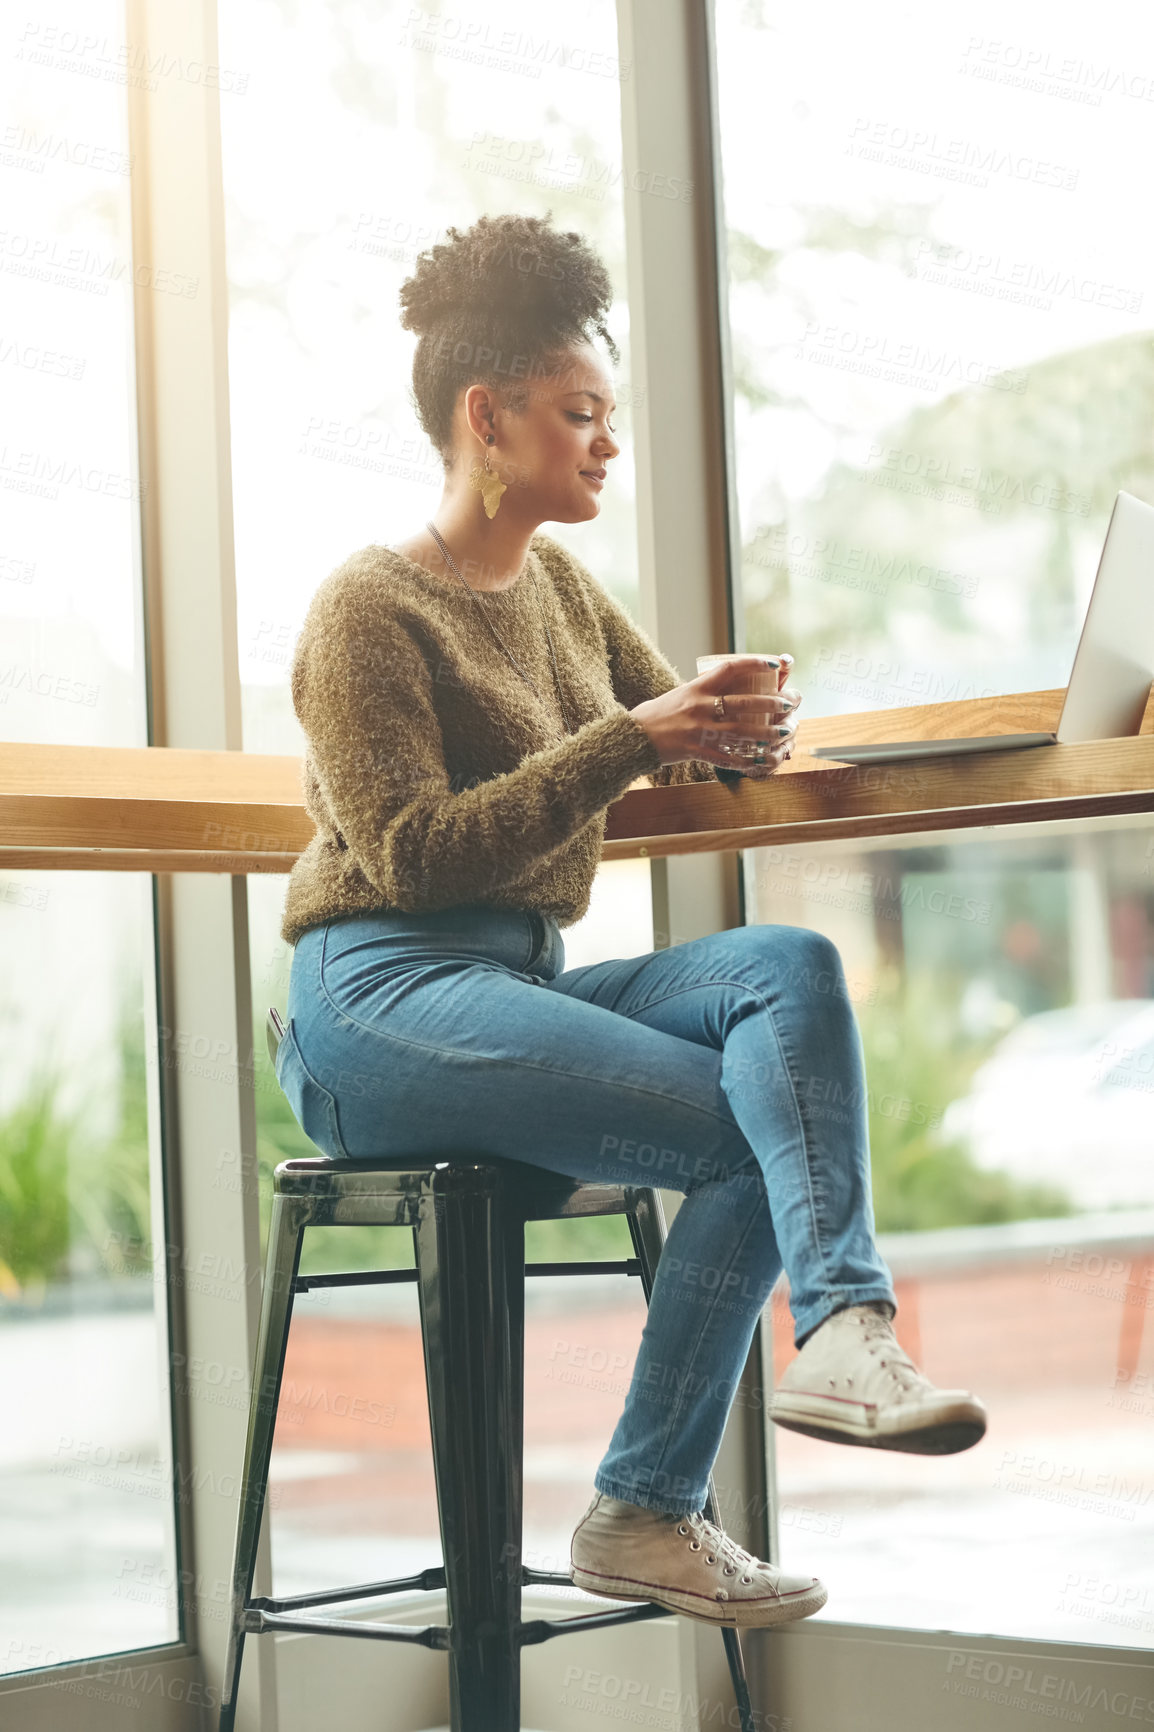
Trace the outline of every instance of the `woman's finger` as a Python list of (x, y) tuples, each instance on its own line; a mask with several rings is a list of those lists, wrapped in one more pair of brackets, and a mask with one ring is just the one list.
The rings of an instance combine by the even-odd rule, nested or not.
[(761, 726), (765, 716), (783, 720), (790, 716), (801, 702), (801, 694), (796, 688), (788, 687), (775, 694), (763, 693), (728, 693), (724, 695), (724, 720), (734, 724), (744, 724), (748, 730)]
[(765, 741), (763, 748), (766, 756), (760, 765), (755, 758), (742, 753), (727, 754), (727, 763), (721, 767), (740, 769), (749, 779), (760, 780), (774, 773), (784, 760), (792, 755), (793, 733), (791, 729), (790, 737)]

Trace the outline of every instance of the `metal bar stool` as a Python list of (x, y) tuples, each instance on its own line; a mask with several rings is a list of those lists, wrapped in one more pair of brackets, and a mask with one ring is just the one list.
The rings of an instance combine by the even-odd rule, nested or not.
[[(448, 1653), (451, 1725), (455, 1732), (520, 1732), (520, 1648), (566, 1634), (674, 1614), (650, 1601), (572, 1617), (521, 1621), (521, 1589), (528, 1584), (572, 1585), (568, 1574), (531, 1569), (522, 1563), (524, 1276), (617, 1272), (641, 1278), (647, 1304), (666, 1229), (655, 1190), (583, 1183), (515, 1161), (454, 1155), (442, 1162), (415, 1166), (404, 1158), (349, 1162), (322, 1157), (288, 1160), (277, 1165), (238, 1514), (219, 1732), (232, 1732), (245, 1635), (292, 1631), (417, 1643)], [(250, 1596), (294, 1295), (317, 1288), (416, 1280), (418, 1286), (443, 1563), (408, 1577), (283, 1598)], [(319, 1224), (408, 1226), (414, 1234), (415, 1269), (300, 1276), (298, 1272), (304, 1229)], [(525, 1221), (626, 1213), (635, 1255), (627, 1260), (525, 1264)], [(419, 1627), (315, 1615), (312, 1609), (401, 1591), (445, 1589), (449, 1623)], [(754, 1725), (738, 1631), (722, 1630), (743, 1732)], [(284, 1026), (274, 1007), (266, 1023), (273, 1062)], [(717, 1519), (711, 1478), (705, 1514)]]

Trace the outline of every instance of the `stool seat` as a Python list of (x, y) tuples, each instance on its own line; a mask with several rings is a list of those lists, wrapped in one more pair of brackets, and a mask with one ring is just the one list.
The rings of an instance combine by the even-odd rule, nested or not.
[(419, 1197), (433, 1181), (431, 1174), (481, 1166), (503, 1173), (519, 1190), (519, 1211), (527, 1221), (622, 1213), (625, 1188), (610, 1184), (579, 1183), (569, 1177), (514, 1160), (483, 1153), (463, 1155), (458, 1151), (415, 1165), (413, 1157), (382, 1157), (365, 1160), (335, 1160), (328, 1157), (291, 1159), (278, 1165), (280, 1195), (308, 1197), (318, 1203), (327, 1201), (340, 1206), (335, 1219), (348, 1224), (360, 1204), (371, 1210), (379, 1208), (384, 1196)]
[[(520, 1592), (526, 1584), (573, 1585), (568, 1574), (534, 1570), (522, 1562), (522, 1470), (525, 1277), (617, 1272), (640, 1278), (648, 1301), (665, 1234), (660, 1198), (654, 1189), (583, 1183), (540, 1167), (483, 1152), (454, 1151), (438, 1158), (335, 1159), (322, 1155), (284, 1160), (276, 1168), (233, 1563), (229, 1634), (218, 1732), (233, 1732), (245, 1635), (291, 1631), (418, 1643), (448, 1653), (451, 1732), (520, 1732), (520, 1648), (570, 1632), (674, 1615), (648, 1600), (576, 1616), (523, 1621)], [(408, 1281), (418, 1286), (443, 1563), (405, 1578), (288, 1597), (252, 1597), (251, 1592), (294, 1295), (319, 1287)], [(414, 1268), (301, 1276), (299, 1266), (304, 1231), (314, 1225), (406, 1226), (413, 1234)], [(524, 1231), (526, 1221), (624, 1213), (635, 1253), (631, 1259), (525, 1264)], [(315, 1609), (405, 1591), (441, 1589), (446, 1593), (449, 1623), (416, 1627), (318, 1615)], [(721, 1629), (743, 1732), (754, 1730), (738, 1631)], [(272, 1060), (284, 1026), (274, 1006), (266, 1024)], [(711, 1479), (705, 1513), (716, 1519)]]

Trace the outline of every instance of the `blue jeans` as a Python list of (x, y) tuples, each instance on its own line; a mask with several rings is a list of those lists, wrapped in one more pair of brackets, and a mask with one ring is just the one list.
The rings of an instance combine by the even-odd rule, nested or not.
[(595, 1477), (596, 1489), (638, 1505), (680, 1513), (699, 1509), (759, 1316), (784, 1266), (798, 1341), (846, 1304), (895, 1299), (890, 1275), (874, 1243), (862, 1046), (837, 947), (819, 933), (780, 924), (721, 931), (652, 953), (565, 970), (562, 933), (550, 916), (475, 904), (422, 913), (391, 911), (335, 919), (304, 933), (294, 947), (286, 1031), (277, 1055), (277, 1076), (302, 1127), (323, 1152), (337, 1158), (493, 1153), (589, 1181), (667, 1188), (684, 1193), (659, 1264), (625, 1407)]

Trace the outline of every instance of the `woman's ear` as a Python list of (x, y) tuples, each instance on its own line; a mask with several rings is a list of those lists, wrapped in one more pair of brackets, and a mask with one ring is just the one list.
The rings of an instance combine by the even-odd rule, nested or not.
[(492, 394), (488, 387), (477, 384), (467, 388), (464, 399), (465, 419), (469, 431), (484, 441), (490, 433), (495, 433), (494, 418), (495, 405)]

